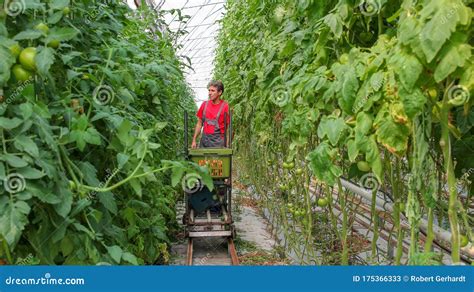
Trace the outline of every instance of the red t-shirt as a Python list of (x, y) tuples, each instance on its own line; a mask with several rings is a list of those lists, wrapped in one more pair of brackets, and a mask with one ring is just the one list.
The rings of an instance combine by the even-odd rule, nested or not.
[[(197, 117), (202, 120), (204, 108), (206, 103), (208, 103), (206, 111), (206, 120), (215, 119), (221, 106), (222, 102), (225, 102), (223, 107), (218, 121), (221, 134), (223, 134), (225, 130), (224, 123), (224, 114), (227, 113), (227, 127), (229, 127), (230, 120), (228, 103), (222, 100), (218, 104), (214, 104), (209, 100), (202, 103), (197, 113)], [(209, 125), (206, 121), (204, 124), (204, 134), (214, 134), (214, 125)]]

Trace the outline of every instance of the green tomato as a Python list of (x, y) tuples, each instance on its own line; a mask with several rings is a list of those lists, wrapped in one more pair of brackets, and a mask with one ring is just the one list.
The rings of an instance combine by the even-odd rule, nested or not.
[(69, 180), (69, 187), (71, 190), (75, 190), (77, 186), (76, 185), (74, 181)]
[(28, 47), (21, 51), (19, 58), (20, 64), (26, 69), (31, 71), (35, 71), (36, 69), (36, 63), (35, 59), (37, 52), (36, 48), (34, 47)]
[(298, 175), (302, 175), (304, 171), (302, 168), (297, 168), (299, 169), (296, 169), (295, 173)]
[(58, 40), (54, 40), (50, 41), (47, 45), (49, 47), (54, 48), (52, 49), (57, 49), (59, 47), (60, 43), (60, 41)]
[(34, 29), (42, 31), (45, 35), (46, 34), (49, 32), (49, 28), (46, 24), (42, 23), (40, 23), (34, 27), (36, 28)]
[(319, 198), (317, 202), (318, 206), (321, 207), (326, 207), (328, 204), (329, 203), (327, 198)]
[(460, 239), (460, 243), (461, 247), (464, 247), (468, 245), (469, 241), (468, 237), (465, 235), (461, 235)]
[(341, 55), (339, 61), (342, 64), (347, 64), (349, 61), (349, 55), (346, 53), (345, 53)]
[(9, 49), (12, 54), (13, 54), (15, 58), (19, 58), (18, 57), (20, 54), (22, 50), (21, 46), (17, 43), (13, 45), (9, 47)]
[(15, 65), (14, 65), (12, 70), (13, 74), (14, 75), (16, 80), (20, 82), (24, 82), (28, 80), (32, 75), (33, 74), (29, 71), (24, 69), (21, 65), (17, 64)]
[(369, 32), (362, 32), (360, 35), (360, 36), (362, 40), (362, 41), (367, 42), (371, 40), (373, 36), (373, 34)]
[(62, 11), (63, 15), (66, 15), (70, 13), (70, 9), (67, 5), (67, 7), (64, 7)]
[(289, 169), (289, 170), (293, 169), (295, 165), (294, 162), (289, 162), (287, 163), (283, 163), (283, 168), (285, 169)]
[(432, 87), (434, 88), (430, 88), (428, 92), (429, 96), (432, 98), (436, 98), (438, 96), (438, 92), (437, 92), (436, 88)]
[(279, 187), (279, 188), (281, 191), (285, 191), (288, 190), (288, 185), (284, 184), (280, 184)]
[(360, 171), (366, 172), (370, 171), (371, 167), (370, 166), (366, 161), (359, 161), (358, 163), (357, 161), (357, 166)]

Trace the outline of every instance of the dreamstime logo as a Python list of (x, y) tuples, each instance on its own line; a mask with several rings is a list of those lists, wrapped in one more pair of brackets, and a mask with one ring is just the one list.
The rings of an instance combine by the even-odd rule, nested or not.
[(21, 192), (25, 189), (26, 185), (25, 179), (21, 174), (15, 173), (13, 173), (4, 178), (4, 187), (7, 192), (12, 193), (16, 193)]
[(25, 258), (20, 260), (17, 264), (18, 265), (30, 265), (32, 263), (33, 259), (33, 255), (31, 253)]
[(380, 182), (373, 173), (369, 173), (364, 175), (360, 178), (359, 183), (361, 185), (365, 188), (373, 191), (374, 190), (378, 190), (380, 186)]
[(459, 104), (463, 104), (465, 103), (469, 100), (470, 96), (469, 90), (465, 87), (461, 85), (455, 85), (451, 87), (450, 87), (448, 91), (448, 97), (450, 100), (457, 101), (455, 102)]
[[(106, 186), (106, 182), (105, 184), (104, 181), (101, 181), (97, 187), (95, 187), (94, 191), (93, 191), (89, 193), (88, 194), (85, 199), (88, 200), (92, 200), (96, 197), (99, 190), (100, 189), (105, 187)], [(116, 167), (112, 172), (108, 167), (105, 171), (106, 172), (106, 176), (104, 178), (105, 181), (108, 181), (118, 170)]]
[(112, 102), (115, 96), (115, 94), (113, 90), (110, 86), (104, 85), (100, 85), (95, 88), (93, 92), (93, 98), (94, 102), (100, 105), (106, 105)]
[(97, 17), (99, 13), (99, 11), (98, 10), (94, 10), (89, 13), (91, 14), (87, 14), (84, 19), (84, 21), (88, 26), (93, 20), (94, 22)]
[(27, 85), (31, 84), (34, 80), (34, 78), (30, 77), (29, 79), (21, 83), (15, 90), (10, 97), (9, 97), (5, 100), (0, 100), (0, 104), (4, 102), (6, 103), (4, 104), (9, 104), (13, 102), (21, 93), (25, 89)]
[(441, 23), (443, 25), (447, 23), (451, 20), (454, 15), (456, 15), (458, 10), (461, 9), (462, 9), (463, 5), (458, 4), (454, 4), (454, 5), (448, 12), (448, 13), (442, 16)]
[(15, 17), (24, 12), (26, 7), (25, 0), (5, 0), (4, 5), (4, 9), (6, 13), (10, 16)]
[(182, 180), (182, 189), (187, 193), (194, 193), (199, 191), (203, 189), (203, 184), (201, 178), (201, 176), (195, 173), (192, 173), (185, 175)]
[(272, 95), (272, 99), (274, 103), (280, 107), (285, 107), (283, 106), (287, 105), (291, 98), (291, 94), (289, 89), (282, 86), (280, 86), (273, 91)]
[(359, 6), (359, 8), (362, 14), (366, 16), (372, 16), (378, 13), (380, 9), (380, 7), (376, 0), (364, 0)]
[(385, 76), (380, 80), (376, 80), (375, 82), (371, 82), (372, 88), (373, 89), (370, 93), (366, 95), (359, 101), (353, 105), (353, 111), (357, 113), (361, 108), (365, 106), (365, 105), (368, 101), (375, 93), (379, 91), (386, 82), (387, 80), (387, 76)]

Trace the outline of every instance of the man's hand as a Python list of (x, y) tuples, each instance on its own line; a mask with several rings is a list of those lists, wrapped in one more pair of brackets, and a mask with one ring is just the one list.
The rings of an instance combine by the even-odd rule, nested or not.
[(197, 148), (196, 141), (193, 139), (191, 147), (194, 149)]

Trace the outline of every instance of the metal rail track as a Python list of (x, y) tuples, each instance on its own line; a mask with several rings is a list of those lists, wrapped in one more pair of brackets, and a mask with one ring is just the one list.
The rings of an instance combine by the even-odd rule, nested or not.
[[(239, 261), (235, 247), (234, 241), (231, 237), (227, 237), (227, 244), (228, 256), (232, 265), (239, 265)], [(195, 264), (194, 259), (194, 239), (190, 237), (189, 239), (188, 237), (187, 253), (186, 260), (185, 264), (191, 266)]]

